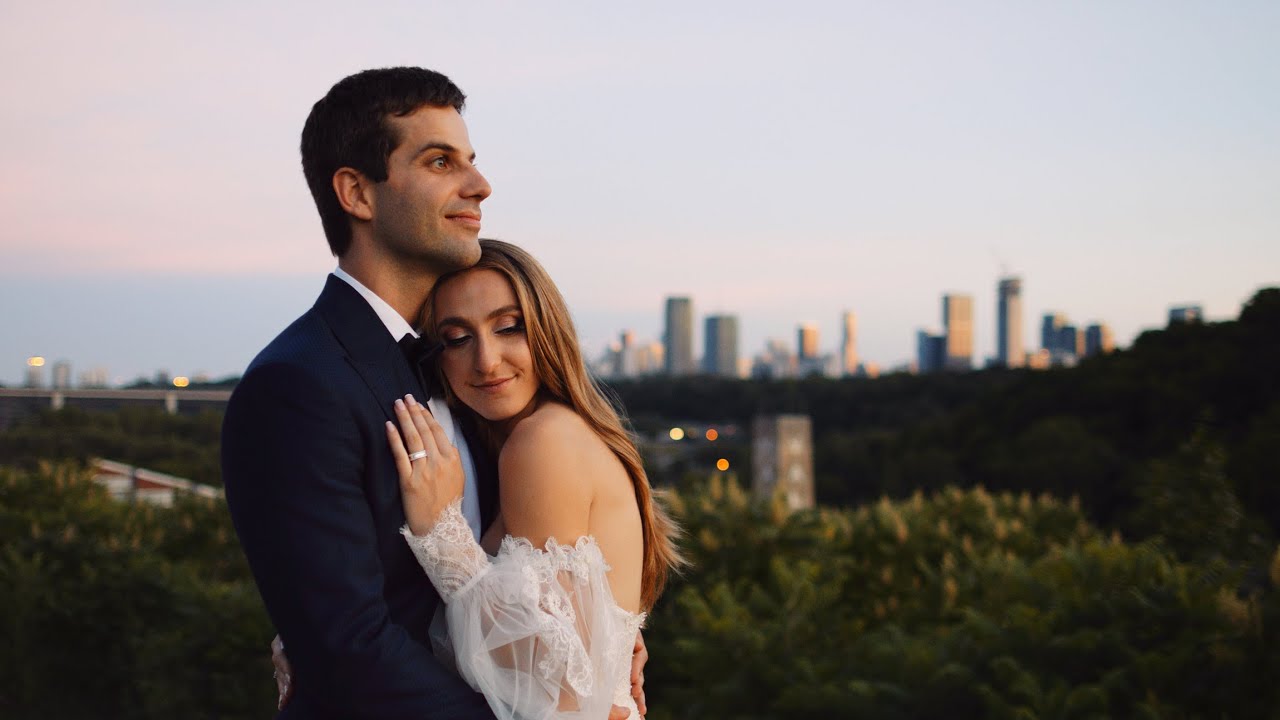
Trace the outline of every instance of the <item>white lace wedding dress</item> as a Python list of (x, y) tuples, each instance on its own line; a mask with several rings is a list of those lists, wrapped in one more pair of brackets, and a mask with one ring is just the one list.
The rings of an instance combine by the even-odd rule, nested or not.
[(449, 640), (459, 673), (472, 687), (484, 694), (499, 720), (562, 718), (605, 719), (614, 704), (630, 709), (632, 720), (640, 718), (630, 692), (629, 673), (633, 644), (646, 616), (628, 612), (615, 603), (606, 575), (610, 569), (594, 539), (586, 535), (574, 545), (561, 545), (551, 538), (544, 549), (537, 549), (527, 540), (506, 536), (496, 557), (489, 557), (476, 541), (461, 511), (460, 498), (445, 509), (434, 527), (424, 536), (414, 536), (406, 527), (401, 531), (444, 601)]

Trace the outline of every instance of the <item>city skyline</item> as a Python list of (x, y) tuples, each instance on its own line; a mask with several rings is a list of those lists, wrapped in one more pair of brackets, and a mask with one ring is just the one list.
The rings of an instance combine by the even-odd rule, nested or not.
[[(857, 312), (845, 309), (838, 313), (839, 341), (823, 345), (821, 324), (812, 322), (794, 322), (790, 342), (783, 334), (766, 337), (754, 352), (742, 344), (739, 315), (730, 313), (696, 314), (694, 295), (666, 296), (663, 301), (662, 330), (657, 340), (640, 336), (632, 327), (614, 328), (613, 340), (595, 351), (584, 345), (585, 356), (594, 363), (617, 363), (603, 368), (606, 376), (732, 374), (717, 358), (715, 370), (707, 364), (711, 347), (724, 348), (739, 376), (752, 376), (751, 363), (769, 359), (770, 354), (785, 350), (795, 364), (787, 374), (854, 375), (845, 369), (845, 348), (853, 347), (858, 366), (866, 365), (872, 378), (883, 372), (965, 371), (1005, 365), (1001, 357), (999, 325), (1004, 318), (997, 312), (995, 342), (988, 353), (973, 344), (974, 330), (984, 325), (973, 318), (974, 296), (945, 291), (935, 297), (941, 300), (941, 332), (917, 325), (908, 335), (915, 341), (911, 355), (890, 364), (857, 352)], [(1068, 364), (1093, 354), (1127, 346), (1130, 342), (1118, 343), (1114, 328), (1106, 321), (1091, 317), (1087, 325), (1074, 322), (1067, 313), (1055, 310), (1030, 313), (1038, 324), (1035, 333), (1025, 333), (1027, 318), (1023, 318), (1016, 336), (1039, 338), (1035, 346), (1023, 344), (1021, 365), (1042, 369), (1051, 365)], [(142, 381), (164, 384), (174, 378), (194, 382), (218, 381), (240, 373), (211, 373), (205, 369), (172, 371), (163, 365), (127, 376), (112, 373), (105, 365), (79, 366), (73, 357), (26, 355), (13, 380), (2, 380), (6, 369), (0, 368), (0, 385), (15, 387), (29, 385), (35, 371), (49, 385), (67, 387), (112, 387)], [(1162, 322), (1149, 324), (1143, 330), (1158, 330), (1176, 322), (1208, 322), (1234, 319), (1237, 312), (1222, 318), (1207, 317), (1201, 303), (1166, 303)], [(1021, 315), (1022, 277), (1001, 277), (996, 286), (996, 308), (1012, 287), (1018, 308), (1010, 316)], [(674, 330), (686, 355), (673, 366), (665, 341)], [(953, 317), (958, 324), (958, 340), (948, 330), (948, 319)], [(921, 365), (922, 356), (936, 354), (936, 366)], [(720, 333), (724, 335), (713, 340), (711, 333)], [(958, 300), (958, 310), (948, 308)], [(694, 334), (701, 325), (702, 335)]]
[(594, 6), (556, 2), (506, 8), (374, 3), (374, 10), (321, 1), (307, 14), (235, 0), (205, 9), (147, 0), (116, 7), (74, 1), (62, 5), (17, 4), (0, 27), (0, 79), (9, 101), (0, 117), (0, 148), (7, 167), (0, 188), (0, 383), (21, 384), (26, 356), (40, 355), (127, 381), (165, 368), (173, 374), (235, 376), (277, 332), (310, 306), (333, 265), (297, 163), (298, 134), (309, 106), (340, 77), (366, 67), (414, 63), (449, 73), (469, 95), (466, 122), (494, 195), (484, 203), (484, 234), (526, 246), (548, 269), (573, 309), (587, 355), (596, 356), (628, 326), (642, 339), (662, 338), (661, 298), (674, 291), (693, 295), (699, 315), (735, 314), (744, 355), (813, 322), (828, 353), (838, 351), (842, 310), (859, 313), (857, 354), (888, 369), (914, 357), (911, 329), (936, 318), (939, 290), (973, 296), (975, 366), (995, 347), (993, 278), (1023, 276), (1024, 338), (1035, 338), (1040, 312), (1057, 309), (1080, 321), (1105, 317), (1122, 346), (1144, 328), (1162, 327), (1170, 304), (1198, 303), (1209, 321), (1230, 318), (1257, 288), (1280, 284), (1280, 144), (1274, 141), (1280, 122), (1280, 6), (1258, 0), (1216, 6), (1138, 1), (1122, 5), (967, 3), (807, 3), (801, 13), (770, 4)]

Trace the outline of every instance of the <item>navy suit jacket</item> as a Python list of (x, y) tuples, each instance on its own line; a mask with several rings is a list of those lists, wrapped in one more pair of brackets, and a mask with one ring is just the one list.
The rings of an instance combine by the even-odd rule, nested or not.
[[(436, 718), (493, 718), (484, 698), (433, 658), (427, 631), (440, 598), (398, 531), (404, 522), (398, 475), (386, 439), (384, 421), (394, 419), (393, 402), (407, 393), (426, 397), (401, 350), (367, 302), (348, 284), (331, 275), (315, 305), (274, 339), (252, 362), (229, 400), (222, 432), (222, 463), (228, 508), (269, 616), (285, 642), (296, 676), (294, 694), (280, 718), (387, 718), (421, 720)], [(472, 442), (483, 525), (488, 526), (496, 508), (496, 471), (479, 444)]]

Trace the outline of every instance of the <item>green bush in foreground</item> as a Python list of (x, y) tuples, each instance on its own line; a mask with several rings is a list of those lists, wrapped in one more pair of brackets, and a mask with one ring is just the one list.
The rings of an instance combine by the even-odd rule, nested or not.
[[(1157, 543), (1127, 544), (1088, 525), (1074, 501), (951, 489), (898, 502), (882, 501), (853, 510), (786, 513), (779, 504), (752, 501), (733, 483), (720, 480), (670, 499), (687, 532), (684, 545), (696, 565), (676, 581), (650, 619), (647, 636), (653, 659), (647, 671), (652, 718), (788, 718), (792, 717), (947, 718), (1273, 718), (1278, 707), (1280, 553), (1252, 576), (1220, 557), (1189, 562)], [(0, 470), (0, 717), (246, 718), (270, 715), (275, 700), (265, 642), (273, 634), (247, 571), (222, 503), (191, 499), (169, 509), (115, 503), (74, 465), (43, 466), (34, 471)]]
[(1280, 637), (1280, 606), (1273, 588), (1280, 582), (1280, 551), (1272, 564), (1267, 584), (1241, 597), (1236, 590), (1242, 575), (1225, 564), (1181, 564), (1172, 552), (1152, 542), (1129, 546), (1085, 523), (1077, 507), (1049, 497), (952, 490), (895, 503), (884, 501), (849, 512), (817, 511), (787, 515), (779, 505), (751, 501), (731, 482), (714, 481), (703, 491), (672, 500), (685, 523), (694, 569), (670, 591), (649, 622), (649, 644), (654, 648), (649, 691), (656, 704), (651, 718), (762, 718), (830, 716), (879, 718), (1274, 717), (1280, 702), (1274, 683), (1280, 668), (1274, 648)]
[(263, 717), (274, 706), (275, 694), (265, 642), (273, 635), (222, 503), (191, 497), (170, 509), (116, 503), (78, 467), (46, 465), (30, 474), (0, 468), (0, 626), (7, 641), (0, 645), (0, 717), (15, 718), (107, 717), (130, 718), (190, 717), (197, 718)]

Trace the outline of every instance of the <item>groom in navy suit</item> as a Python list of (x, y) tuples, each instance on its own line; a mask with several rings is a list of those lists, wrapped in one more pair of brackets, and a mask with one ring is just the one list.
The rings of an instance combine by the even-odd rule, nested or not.
[[(232, 395), (224, 421), (222, 461), (228, 507), (267, 611), (283, 639), (297, 681), (280, 717), (317, 718), (493, 719), (485, 699), (439, 663), (430, 650), (428, 627), (440, 599), (398, 531), (404, 521), (398, 476), (384, 430), (395, 400), (408, 394), (423, 399), (459, 449), (466, 476), (463, 510), (477, 538), (497, 512), (496, 472), (489, 451), (470, 439), (438, 394), (424, 386), (434, 374), (415, 366), (403, 350), (414, 345), (414, 325), (438, 276), (473, 265), (479, 258), (480, 205), (492, 190), (479, 171), (462, 116), (465, 95), (444, 75), (417, 67), (364, 71), (340, 81), (313, 107), (302, 133), (302, 166), (338, 266), (312, 308), (289, 326), (254, 359)], [(632, 676), (637, 678), (647, 654), (640, 646)]]

